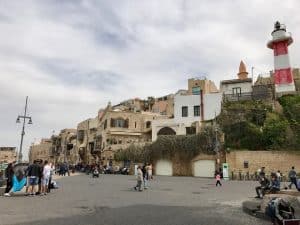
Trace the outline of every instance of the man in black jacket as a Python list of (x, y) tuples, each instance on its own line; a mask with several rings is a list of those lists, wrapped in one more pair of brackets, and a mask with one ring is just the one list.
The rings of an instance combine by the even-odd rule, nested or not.
[(30, 186), (29, 189), (30, 195), (34, 196), (36, 191), (35, 188), (38, 183), (38, 179), (40, 175), (40, 166), (38, 164), (37, 160), (35, 160), (34, 163), (29, 166), (28, 171), (29, 182)]
[(5, 176), (7, 180), (7, 182), (4, 196), (10, 196), (10, 193), (9, 193), (13, 185), (13, 178), (14, 172), (12, 163), (9, 163), (7, 168), (5, 170)]
[[(258, 186), (255, 188), (256, 190), (257, 195), (256, 198), (260, 198), (263, 197), (267, 189), (268, 191), (269, 187), (270, 181), (266, 178), (264, 174), (263, 175), (259, 177), (259, 180), (260, 186)], [(261, 196), (260, 194), (261, 191)]]

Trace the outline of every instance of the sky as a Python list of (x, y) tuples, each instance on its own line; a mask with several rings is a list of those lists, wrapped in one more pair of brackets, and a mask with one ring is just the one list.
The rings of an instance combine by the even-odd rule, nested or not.
[(76, 128), (79, 122), (96, 116), (99, 109), (105, 107), (110, 100), (114, 105), (123, 100), (136, 97), (161, 96), (175, 92), (179, 89), (187, 89), (187, 78), (204, 76), (219, 85), (220, 80), (236, 78), (240, 61), (244, 61), (250, 74), (253, 66), (254, 78), (273, 69), (273, 53), (265, 45), (271, 38), (274, 22), (278, 20), (286, 25), (288, 32), (292, 33), (294, 41), (289, 50), (292, 67), (300, 67), (300, 1), (282, 0), (265, 1), (203, 0), (135, 0), (128, 1), (106, 0), (53, 0), (49, 1), (13, 0), (0, 0), (0, 146), (14, 146), (19, 148), (22, 125), (15, 122), (18, 115), (23, 114), (26, 96), (29, 96), (28, 113), (32, 118), (33, 125), (26, 125), (23, 152), (26, 158), (30, 144), (60, 131), (65, 128)]

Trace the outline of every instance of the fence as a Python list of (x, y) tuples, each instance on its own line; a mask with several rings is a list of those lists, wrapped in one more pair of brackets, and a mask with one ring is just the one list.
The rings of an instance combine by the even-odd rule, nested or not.
[(247, 92), (243, 93), (233, 94), (224, 94), (223, 99), (225, 101), (237, 101), (254, 100), (259, 100), (268, 99), (272, 99), (272, 93), (267, 90), (265, 91)]
[[(248, 172), (244, 173), (240, 171), (238, 172), (232, 171), (230, 175), (230, 179), (232, 180), (247, 181), (257, 181), (259, 177), (258, 173), (251, 174)], [(280, 181), (284, 182), (288, 182), (289, 180), (288, 176), (284, 174), (283, 174), (280, 179)], [(266, 174), (266, 178), (270, 180), (271, 179), (271, 175), (270, 174)]]

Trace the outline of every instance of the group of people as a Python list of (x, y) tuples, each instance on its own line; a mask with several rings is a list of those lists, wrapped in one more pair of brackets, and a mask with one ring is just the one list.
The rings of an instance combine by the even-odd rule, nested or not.
[(137, 183), (135, 187), (133, 188), (137, 191), (143, 191), (143, 189), (148, 189), (150, 186), (150, 182), (153, 178), (152, 171), (152, 164), (151, 164), (147, 163), (149, 164), (144, 164), (144, 166), (138, 166), (137, 169)]
[(52, 181), (52, 176), (54, 169), (52, 164), (47, 161), (40, 160), (36, 160), (31, 164), (23, 172), (20, 168), (16, 171), (14, 170), (14, 166), (11, 162), (8, 166), (5, 171), (5, 175), (7, 180), (6, 190), (4, 196), (11, 196), (12, 193), (22, 190), (26, 184), (26, 190), (25, 194), (30, 196), (41, 195), (45, 195), (50, 192), (52, 184), (51, 179)]
[[(270, 193), (276, 193), (281, 190), (280, 189), (281, 187), (280, 183), (282, 180), (282, 176), (279, 170), (275, 173), (271, 173), (271, 180), (269, 180), (266, 176), (264, 167), (262, 167), (259, 173), (258, 180), (260, 184), (260, 185), (255, 188), (257, 194), (256, 198), (262, 198), (267, 192)], [(295, 171), (295, 167), (293, 166), (289, 172), (288, 176), (289, 178), (290, 183), (287, 187), (291, 189), (294, 184), (296, 188), (299, 192), (300, 190), (300, 178), (298, 181), (297, 178), (297, 172)]]

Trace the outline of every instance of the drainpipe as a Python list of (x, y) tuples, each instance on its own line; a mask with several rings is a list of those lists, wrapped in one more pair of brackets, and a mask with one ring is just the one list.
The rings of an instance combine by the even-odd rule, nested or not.
[(201, 121), (204, 121), (204, 111), (203, 96), (203, 90), (200, 90), (200, 103), (201, 117)]

